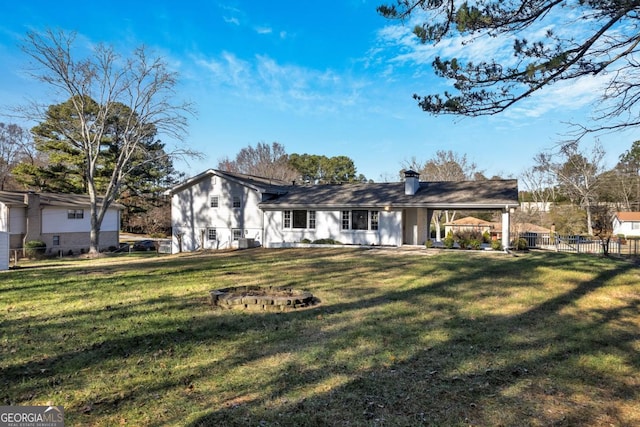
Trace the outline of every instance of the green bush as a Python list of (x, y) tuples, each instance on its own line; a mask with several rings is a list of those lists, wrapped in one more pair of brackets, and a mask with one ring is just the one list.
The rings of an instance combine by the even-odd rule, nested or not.
[(512, 241), (512, 245), (516, 250), (520, 251), (523, 251), (528, 249), (528, 247), (526, 239), (522, 238), (518, 238), (516, 241), (515, 239), (513, 243)]
[(474, 250), (478, 250), (481, 248), (482, 242), (481, 240), (475, 239), (471, 239), (469, 242), (469, 247)]
[(336, 240), (329, 238), (325, 238), (327, 239), (320, 239), (313, 241), (313, 244), (326, 244), (341, 245), (342, 243)]
[(482, 236), (483, 243), (491, 243), (491, 236), (489, 232), (487, 231), (485, 231)]
[(301, 239), (300, 243), (306, 244), (310, 244), (311, 242), (311, 240), (307, 238), (302, 238), (304, 239)]
[(471, 241), (478, 241), (482, 242), (482, 235), (479, 230), (464, 230), (456, 233), (455, 235), (455, 239), (458, 243), (461, 249), (466, 249), (472, 246)]
[(42, 241), (36, 240), (26, 242), (24, 247), (25, 251), (25, 256), (31, 258), (35, 258), (39, 259), (45, 256), (46, 248), (46, 244)]
[(428, 248), (433, 248), (434, 245), (432, 240), (431, 239), (427, 239), (425, 243), (425, 247)]
[(503, 250), (502, 242), (501, 241), (496, 239), (491, 241), (491, 248), (494, 250), (499, 250), (499, 251)]
[(443, 240), (443, 246), (448, 249), (450, 249), (454, 247), (455, 240), (454, 239), (452, 232), (449, 232), (445, 238)]

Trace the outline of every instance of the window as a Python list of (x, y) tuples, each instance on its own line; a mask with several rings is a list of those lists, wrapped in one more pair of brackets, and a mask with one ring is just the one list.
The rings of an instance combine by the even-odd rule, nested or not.
[(351, 217), (351, 228), (354, 230), (368, 230), (368, 210), (353, 210)]
[(343, 230), (347, 230), (349, 229), (350, 221), (349, 222), (350, 212), (348, 211), (342, 211), (342, 228)]
[(316, 227), (316, 212), (314, 211), (309, 211), (309, 223), (308, 228), (313, 229), (317, 228)]
[(379, 212), (377, 211), (372, 211), (370, 212), (371, 218), (371, 222), (370, 229), (373, 230), (378, 230), (379, 222)]
[(345, 230), (379, 230), (379, 211), (357, 210), (353, 210), (351, 211), (342, 211), (342, 229)]
[(52, 239), (53, 240), (52, 245), (55, 246), (59, 246), (60, 244), (60, 236), (58, 235), (54, 235)]
[(293, 213), (293, 222), (292, 227), (295, 228), (307, 228), (307, 211), (305, 210), (294, 210)]
[(68, 212), (68, 219), (83, 219), (84, 217), (84, 210), (82, 209), (69, 209)]
[(209, 241), (216, 241), (217, 239), (217, 233), (216, 228), (208, 228), (207, 231), (207, 237)]
[(213, 208), (218, 208), (219, 206), (219, 196), (211, 196), (210, 201), (210, 207)]
[(297, 228), (295, 229), (316, 228), (316, 220), (315, 211), (299, 210), (285, 210), (283, 213), (283, 228)]
[(634, 230), (636, 230), (640, 229), (640, 222), (633, 222), (631, 223), (632, 227), (630, 227)]
[(233, 196), (232, 203), (232, 207), (235, 208), (241, 208), (241, 197), (237, 196)]
[(242, 238), (243, 236), (243, 234), (242, 229), (233, 229), (232, 232), (233, 240), (236, 241)]
[(286, 228), (291, 228), (291, 211), (287, 211), (284, 211), (283, 223), (283, 227)]

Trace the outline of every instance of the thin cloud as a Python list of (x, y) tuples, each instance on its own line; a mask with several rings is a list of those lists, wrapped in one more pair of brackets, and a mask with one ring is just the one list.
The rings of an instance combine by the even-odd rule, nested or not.
[(264, 26), (256, 26), (255, 29), (256, 33), (261, 34), (271, 34), (273, 31), (274, 30), (270, 27)]
[(238, 18), (234, 17), (230, 17), (224, 16), (223, 19), (226, 23), (232, 24), (238, 26), (240, 25), (240, 22)]
[(535, 118), (540, 117), (551, 111), (560, 111), (565, 112), (572, 111), (576, 111), (593, 104), (599, 99), (602, 90), (608, 79), (606, 76), (585, 76), (575, 80), (559, 82), (549, 87), (545, 88), (505, 112), (505, 117), (516, 118), (526, 117)]
[(243, 11), (237, 8), (228, 5), (220, 4), (219, 7), (223, 12), (223, 19), (226, 23), (238, 26), (240, 26), (241, 22), (240, 18), (244, 18), (245, 15)]
[[(256, 55), (252, 60), (244, 60), (229, 52), (225, 52), (218, 57), (205, 59), (200, 58), (195, 61), (198, 67), (205, 70), (204, 74), (207, 76), (208, 84), (217, 87), (211, 90), (219, 93), (224, 90), (227, 96), (242, 98), (251, 102), (263, 103), (270, 108), (290, 111), (296, 114), (320, 114), (338, 111), (361, 101), (363, 88), (369, 86), (367, 82), (340, 75), (332, 70), (316, 70), (289, 64), (285, 65), (266, 55)], [(189, 75), (202, 77), (203, 73), (195, 71)]]

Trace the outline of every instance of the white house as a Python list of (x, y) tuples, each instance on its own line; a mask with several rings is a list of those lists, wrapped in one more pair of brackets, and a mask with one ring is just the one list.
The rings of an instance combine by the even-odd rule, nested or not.
[(4, 231), (0, 231), (0, 271), (7, 270), (9, 269), (9, 261), (10, 257), (9, 248), (9, 236), (8, 232)]
[(446, 182), (420, 182), (417, 172), (406, 171), (404, 182), (388, 183), (367, 183), (315, 185), (299, 185), (258, 177), (210, 169), (171, 189), (173, 238), (172, 252), (238, 247), (246, 239), (266, 247), (277, 247), (304, 240), (333, 239), (345, 244), (400, 246), (405, 245), (422, 245), (427, 240), (433, 211), (442, 209), (469, 210), (498, 210), (502, 211), (503, 245), (508, 247), (510, 211), (518, 207), (517, 180), (501, 180)]
[(614, 215), (613, 222), (613, 235), (623, 235), (626, 237), (640, 237), (640, 212), (618, 212)]
[[(68, 252), (79, 253), (89, 248), (90, 238), (90, 230), (89, 199), (87, 195), (6, 191), (0, 191), (0, 231), (8, 232), (10, 249), (22, 249), (27, 241), (42, 240), (46, 245), (48, 253)], [(104, 249), (119, 246), (120, 215), (121, 205), (113, 203), (107, 212), (102, 223), (100, 235), (100, 247)]]

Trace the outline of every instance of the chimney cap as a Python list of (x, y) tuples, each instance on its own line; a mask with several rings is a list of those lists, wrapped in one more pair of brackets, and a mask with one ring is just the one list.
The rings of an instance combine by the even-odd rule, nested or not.
[(414, 171), (410, 169), (404, 172), (405, 177), (419, 177), (420, 174), (419, 173)]

